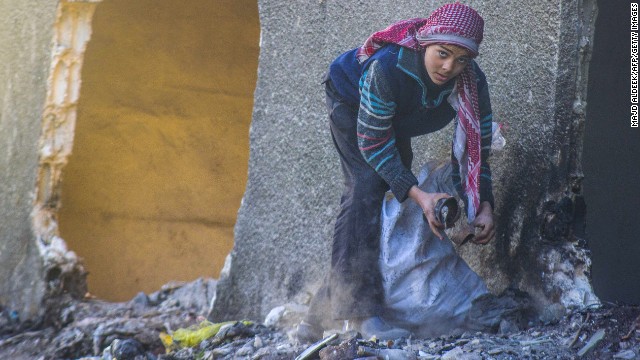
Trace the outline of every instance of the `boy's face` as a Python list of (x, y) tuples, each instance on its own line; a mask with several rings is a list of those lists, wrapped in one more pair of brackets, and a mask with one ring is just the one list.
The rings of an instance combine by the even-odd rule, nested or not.
[(438, 85), (442, 85), (459, 75), (469, 63), (472, 60), (467, 49), (454, 45), (442, 44), (427, 45), (424, 58), (424, 65), (431, 80)]

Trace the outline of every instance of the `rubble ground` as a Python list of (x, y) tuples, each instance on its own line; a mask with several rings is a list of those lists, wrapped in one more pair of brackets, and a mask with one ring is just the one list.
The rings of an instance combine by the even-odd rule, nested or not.
[[(208, 307), (207, 297), (194, 301), (194, 296), (206, 283), (169, 287), (148, 296), (140, 294), (130, 301), (123, 303), (111, 303), (94, 299), (75, 301), (69, 300), (59, 322), (55, 325), (39, 329), (22, 329), (18, 332), (12, 330), (11, 320), (4, 312), (0, 324), (0, 359), (16, 359), (155, 360), (236, 359), (267, 360), (295, 359), (312, 344), (298, 344), (285, 329), (280, 329), (253, 322), (235, 322), (223, 327), (213, 336), (192, 347), (175, 346), (168, 354), (160, 337), (160, 333), (173, 334), (175, 330), (201, 324)], [(640, 306), (604, 303), (601, 307), (574, 311), (555, 323), (536, 326), (526, 330), (502, 334), (474, 333), (425, 339), (399, 339), (391, 340), (359, 339), (356, 333), (343, 334), (318, 353), (305, 359), (319, 358), (324, 360), (367, 359), (563, 359), (640, 359)]]

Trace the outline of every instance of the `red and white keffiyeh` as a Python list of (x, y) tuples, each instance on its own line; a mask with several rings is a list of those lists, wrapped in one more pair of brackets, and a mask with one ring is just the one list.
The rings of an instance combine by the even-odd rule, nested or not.
[[(361, 63), (371, 56), (380, 48), (386, 44), (391, 43), (416, 50), (421, 49), (432, 44), (450, 44), (462, 47), (470, 51), (471, 56), (476, 56), (483, 37), (484, 21), (476, 11), (469, 6), (458, 3), (444, 5), (437, 9), (427, 18), (415, 18), (394, 23), (385, 29), (372, 34), (358, 50), (356, 56)], [(453, 154), (460, 165), (461, 186), (467, 197), (467, 215), (469, 223), (474, 220), (480, 205), (479, 192), (479, 184), (481, 160), (481, 140), (478, 98), (475, 73), (469, 64), (457, 78), (454, 89), (448, 100), (457, 112), (458, 121), (453, 142)]]

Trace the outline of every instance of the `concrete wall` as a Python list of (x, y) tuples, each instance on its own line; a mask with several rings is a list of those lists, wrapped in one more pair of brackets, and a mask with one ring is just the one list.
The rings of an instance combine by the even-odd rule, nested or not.
[[(259, 319), (273, 307), (288, 301), (304, 302), (315, 289), (329, 266), (329, 251), (342, 183), (338, 160), (329, 135), (321, 78), (329, 63), (342, 52), (362, 43), (370, 33), (400, 19), (427, 15), (444, 2), (398, 1), (261, 1), (259, 5), (262, 34), (258, 79), (251, 132), (251, 147), (248, 184), (236, 226), (236, 241), (224, 274), (219, 283), (213, 318), (224, 319), (247, 317)], [(477, 272), (484, 277), (492, 291), (498, 292), (508, 286), (517, 286), (533, 293), (540, 304), (556, 303), (565, 306), (579, 306), (596, 301), (588, 281), (589, 260), (582, 248), (575, 222), (565, 221), (569, 217), (580, 223), (581, 185), (580, 156), (587, 67), (595, 12), (594, 1), (558, 0), (521, 3), (508, 1), (464, 1), (478, 10), (485, 20), (485, 38), (478, 61), (489, 81), (495, 120), (509, 124), (506, 150), (493, 157), (498, 235), (487, 247), (470, 246), (463, 250), (463, 256)], [(448, 158), (452, 128), (448, 127), (436, 134), (426, 136), (414, 143), (415, 163), (419, 167), (427, 158)]]
[(31, 225), (30, 215), (33, 208), (33, 198), (38, 166), (38, 144), (41, 134), (41, 125), (51, 58), (51, 44), (56, 16), (56, 1), (0, 1), (0, 11), (4, 20), (0, 22), (0, 96), (2, 100), (0, 111), (0, 195), (0, 271), (0, 303), (18, 311), (23, 315), (36, 312), (44, 291), (42, 275), (43, 262), (40, 256)]

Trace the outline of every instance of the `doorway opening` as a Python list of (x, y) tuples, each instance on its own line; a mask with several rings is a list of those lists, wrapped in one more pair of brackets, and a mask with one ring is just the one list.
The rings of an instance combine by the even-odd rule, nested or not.
[(246, 183), (249, 146), (249, 131), (256, 78), (259, 44), (259, 24), (256, 0), (194, 0), (187, 2), (176, 0), (105, 0), (97, 6), (93, 19), (92, 36), (85, 53), (72, 156), (64, 170), (62, 185), (62, 206), (58, 214), (60, 233), (70, 247), (82, 258), (89, 273), (89, 292), (103, 299), (115, 301), (128, 300), (140, 291), (151, 292), (171, 280), (189, 281), (201, 276), (217, 277), (227, 255), (233, 245), (233, 227)]

